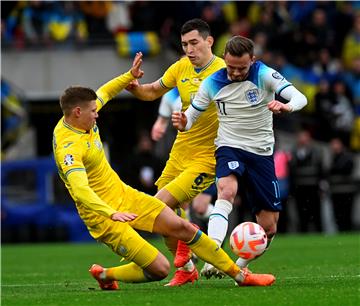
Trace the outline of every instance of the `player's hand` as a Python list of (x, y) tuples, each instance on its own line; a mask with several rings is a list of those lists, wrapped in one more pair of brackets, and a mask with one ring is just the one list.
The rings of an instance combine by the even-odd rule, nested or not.
[(160, 120), (157, 120), (154, 124), (151, 131), (151, 136), (152, 140), (157, 141), (158, 141), (162, 138), (165, 133), (167, 126), (167, 124), (163, 124)]
[(136, 79), (140, 78), (144, 75), (144, 71), (140, 69), (141, 67), (142, 62), (142, 58), (143, 54), (141, 52), (137, 52), (134, 58), (132, 68), (130, 69), (131, 73)]
[(184, 112), (174, 111), (172, 114), (172, 122), (174, 127), (180, 131), (184, 131), (187, 123), (187, 118)]
[(113, 214), (112, 214), (111, 218), (113, 221), (117, 221), (124, 222), (131, 221), (137, 218), (137, 215), (133, 213), (121, 212), (117, 212)]
[(278, 114), (291, 112), (291, 109), (289, 105), (282, 103), (281, 102), (276, 100), (273, 100), (267, 104), (268, 109), (274, 113), (274, 114)]
[(138, 80), (139, 79), (134, 79), (136, 80), (133, 80), (127, 85), (126, 90), (130, 91), (134, 89), (139, 86), (140, 86), (140, 84)]

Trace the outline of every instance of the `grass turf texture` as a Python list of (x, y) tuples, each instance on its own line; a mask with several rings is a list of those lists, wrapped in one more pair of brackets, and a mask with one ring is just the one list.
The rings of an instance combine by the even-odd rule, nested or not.
[[(158, 282), (139, 284), (120, 284), (121, 291), (101, 291), (87, 270), (93, 262), (108, 266), (113, 266), (119, 263), (118, 258), (106, 247), (100, 244), (54, 244), (6, 245), (2, 246), (2, 266), (1, 299), (2, 305), (113, 305), (170, 306), (205, 305), (209, 306), (260, 305), (307, 305), (332, 305), (337, 306), (360, 305), (360, 239), (358, 234), (344, 234), (332, 236), (315, 235), (297, 236), (277, 236), (272, 245), (271, 250), (258, 260), (251, 264), (252, 272), (266, 272), (276, 274), (277, 280), (272, 287), (236, 287), (230, 278), (206, 280), (202, 278), (193, 285), (173, 288), (163, 286), (171, 278)], [(169, 255), (161, 239), (150, 241), (165, 253)], [(200, 262), (197, 265), (199, 271), (204, 263)], [(227, 242), (226, 249), (230, 255)]]

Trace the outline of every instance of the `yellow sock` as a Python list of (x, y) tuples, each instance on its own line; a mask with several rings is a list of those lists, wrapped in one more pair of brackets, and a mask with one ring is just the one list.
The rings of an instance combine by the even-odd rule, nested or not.
[(230, 277), (234, 278), (240, 273), (240, 269), (232, 260), (226, 253), (224, 250), (217, 246), (217, 244), (199, 229), (192, 240), (187, 243), (192, 250), (198, 257), (214, 266), (229, 275)]
[(128, 283), (136, 283), (152, 281), (146, 277), (142, 268), (134, 263), (130, 263), (125, 265), (114, 267), (106, 269), (106, 278), (113, 280), (116, 280)]

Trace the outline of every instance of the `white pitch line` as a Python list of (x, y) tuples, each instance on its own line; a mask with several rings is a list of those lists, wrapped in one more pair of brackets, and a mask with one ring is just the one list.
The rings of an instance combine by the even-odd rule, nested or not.
[[(63, 286), (67, 287), (73, 285), (77, 285), (81, 284), (85, 285), (84, 282), (68, 282), (64, 283), (47, 283), (25, 284), (2, 284), (1, 287), (29, 287), (48, 286)], [(314, 277), (312, 275), (311, 279), (323, 279), (350, 278), (360, 278), (360, 275), (346, 275), (342, 276), (338, 275), (328, 275), (330, 276)], [(310, 278), (306, 277), (299, 277), (295, 276), (293, 277), (289, 276), (287, 277), (283, 277), (276, 279), (279, 280), (308, 279)], [(202, 279), (203, 282), (209, 282), (214, 283), (220, 281), (216, 279), (208, 280)], [(226, 280), (230, 280), (228, 277), (227, 279), (223, 279)], [(91, 286), (88, 287), (92, 287), (92, 284)]]

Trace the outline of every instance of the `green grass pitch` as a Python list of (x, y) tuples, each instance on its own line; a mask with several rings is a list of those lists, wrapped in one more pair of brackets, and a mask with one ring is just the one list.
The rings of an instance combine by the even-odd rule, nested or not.
[[(87, 270), (92, 263), (98, 263), (107, 266), (119, 265), (119, 259), (106, 247), (98, 243), (84, 244), (50, 244), (2, 245), (2, 256), (1, 305), (8, 305), (52, 305), (94, 305), (98, 306), (107, 305), (171, 306), (204, 305), (208, 306), (265, 305), (280, 306), (278, 305), (335, 306), (360, 305), (360, 236), (355, 233), (330, 236), (320, 235), (278, 235), (274, 241), (270, 251), (249, 266), (255, 272), (266, 272), (276, 274), (277, 280), (272, 287), (236, 287), (230, 278), (209, 280), (202, 278), (194, 284), (176, 288), (164, 287), (170, 277), (160, 282), (140, 284), (120, 284), (121, 289), (117, 291), (102, 291), (97, 287), (97, 283), (90, 276)], [(169, 254), (160, 238), (150, 241), (168, 256)], [(203, 262), (197, 264), (199, 271)]]

